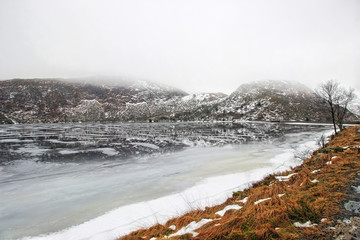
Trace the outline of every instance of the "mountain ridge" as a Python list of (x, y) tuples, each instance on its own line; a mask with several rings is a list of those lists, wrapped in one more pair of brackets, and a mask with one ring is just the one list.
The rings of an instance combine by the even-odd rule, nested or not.
[[(211, 93), (189, 94), (179, 89), (169, 86), (142, 80), (127, 80), (117, 83), (108, 83), (109, 79), (97, 80), (98, 84), (90, 83), (83, 79), (75, 81), (53, 78), (55, 79), (17, 79), (0, 81), (1, 92), (0, 97), (1, 106), (0, 111), (0, 123), (69, 122), (97, 122), (120, 121), (234, 121), (252, 120), (271, 121), (299, 121), (326, 122), (330, 121), (325, 103), (315, 95), (314, 91), (299, 83), (287, 81), (268, 80), (242, 84), (233, 92), (229, 96), (222, 93)], [(353, 114), (351, 119), (355, 119)]]

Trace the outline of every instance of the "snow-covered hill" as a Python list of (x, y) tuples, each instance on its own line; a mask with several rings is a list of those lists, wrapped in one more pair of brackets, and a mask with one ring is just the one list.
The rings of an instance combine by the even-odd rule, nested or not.
[[(189, 95), (183, 91), (172, 87), (146, 81), (118, 81), (114, 84), (114, 79), (105, 78), (104, 81), (97, 79), (91, 79), (88, 81), (84, 79), (73, 81), (57, 79), (19, 79), (4, 81), (0, 82), (1, 93), (0, 96), (1, 107), (0, 112), (0, 121), (4, 123), (18, 122), (23, 123), (46, 122), (62, 122), (115, 121), (134, 121), (173, 120), (172, 117), (175, 113), (185, 111), (190, 111), (194, 108), (204, 105), (210, 105), (214, 102), (227, 96), (223, 94), (203, 94)], [(102, 84), (94, 84), (95, 81)]]
[(277, 81), (270, 80), (266, 81), (260, 81), (241, 85), (237, 90), (233, 92), (225, 102), (218, 109), (217, 114), (222, 114), (230, 116), (236, 119), (249, 120), (284, 121), (282, 120), (293, 121), (329, 121), (328, 115), (326, 110), (327, 106), (318, 98), (312, 90), (299, 83), (287, 81)]
[(262, 81), (243, 84), (229, 96), (219, 93), (188, 94), (181, 90), (172, 87), (146, 81), (115, 80), (106, 78), (102, 79), (83, 79), (74, 81), (55, 79), (20, 79), (0, 81), (1, 92), (0, 97), (1, 106), (0, 111), (0, 122), (5, 123), (17, 122), (22, 123), (47, 122), (95, 122), (118, 121), (157, 121), (232, 120), (299, 121), (330, 121), (327, 106), (323, 101), (316, 97), (312, 90), (301, 84), (288, 81)]

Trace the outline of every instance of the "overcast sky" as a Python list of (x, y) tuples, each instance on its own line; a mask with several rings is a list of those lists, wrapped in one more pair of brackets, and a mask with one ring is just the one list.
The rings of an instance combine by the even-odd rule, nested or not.
[(221, 92), (229, 93), (245, 82), (270, 79), (299, 81), (313, 88), (321, 82), (331, 79), (335, 79), (360, 90), (360, 0), (152, 0), (0, 0), (0, 79), (46, 77), (79, 77), (103, 75), (110, 76), (122, 76), (134, 78), (153, 80), (177, 87), (189, 92)]

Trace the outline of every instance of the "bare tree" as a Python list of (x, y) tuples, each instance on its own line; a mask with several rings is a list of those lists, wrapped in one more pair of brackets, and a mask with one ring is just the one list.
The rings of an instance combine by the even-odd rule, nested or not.
[(319, 89), (318, 88), (316, 92), (318, 96), (324, 100), (329, 106), (332, 122), (334, 129), (336, 135), (337, 131), (337, 126), (341, 132), (344, 128), (343, 126), (345, 117), (348, 110), (348, 105), (355, 97), (353, 89), (346, 89), (340, 86), (338, 82), (334, 80), (329, 80), (321, 85)]
[(351, 88), (347, 90), (343, 89), (343, 91), (337, 103), (336, 104), (337, 108), (338, 108), (336, 112), (337, 114), (337, 126), (339, 127), (340, 131), (344, 129), (343, 125), (346, 114), (348, 111), (348, 107), (351, 101), (355, 98), (354, 89), (351, 89)]

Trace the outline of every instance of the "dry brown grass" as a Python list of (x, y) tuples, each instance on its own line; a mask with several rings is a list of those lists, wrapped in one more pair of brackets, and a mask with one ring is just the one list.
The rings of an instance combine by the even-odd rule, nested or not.
[[(149, 239), (153, 237), (164, 239), (171, 234), (193, 221), (199, 221), (204, 218), (215, 219), (197, 230), (199, 234), (194, 237), (190, 234), (174, 237), (172, 239), (261, 239), (298, 239), (302, 238), (319, 239), (327, 239), (329, 233), (324, 230), (327, 225), (332, 224), (331, 217), (339, 211), (339, 204), (345, 197), (344, 191), (349, 185), (355, 174), (360, 173), (360, 154), (358, 146), (360, 145), (360, 135), (357, 131), (358, 127), (351, 127), (335, 136), (323, 149), (318, 150), (300, 166), (283, 174), (296, 173), (287, 181), (279, 181), (272, 175), (257, 183), (251, 188), (243, 191), (234, 193), (233, 197), (228, 199), (224, 204), (190, 212), (180, 217), (170, 220), (164, 225), (157, 225), (147, 229), (139, 230), (119, 239), (129, 240), (134, 239)], [(243, 204), (235, 201), (248, 197), (249, 198), (240, 210), (230, 210), (221, 218), (214, 213), (231, 204)], [(294, 221), (303, 223), (309, 221), (319, 224), (310, 228), (298, 228), (294, 226)], [(253, 203), (266, 197), (271, 199), (257, 204)], [(172, 225), (177, 226), (175, 231), (168, 228)], [(324, 218), (328, 218), (324, 223), (320, 220)], [(313, 174), (313, 170), (321, 170)], [(330, 160), (332, 164), (327, 164)]]

